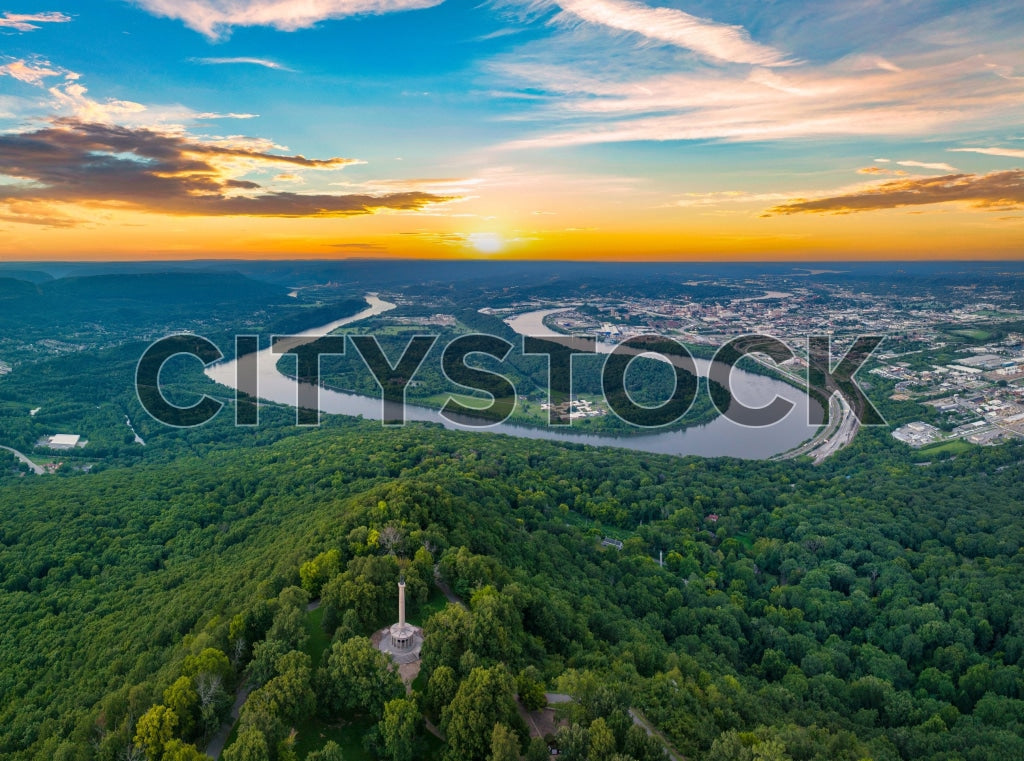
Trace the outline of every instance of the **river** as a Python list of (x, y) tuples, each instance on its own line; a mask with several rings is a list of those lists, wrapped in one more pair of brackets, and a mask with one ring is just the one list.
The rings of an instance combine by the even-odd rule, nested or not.
[[(536, 428), (504, 423), (484, 426), (461, 424), (447, 420), (434, 409), (407, 404), (405, 420), (439, 423), (448, 429), (468, 430), (483, 434), (505, 434), (523, 438), (573, 442), (598, 446), (610, 446), (660, 454), (712, 456), (731, 456), (747, 459), (766, 459), (791, 449), (813, 436), (818, 427), (808, 424), (808, 404), (817, 405), (795, 387), (775, 379), (736, 370), (732, 374), (732, 394), (749, 407), (764, 406), (779, 396), (793, 403), (794, 407), (785, 418), (771, 426), (759, 428), (745, 427), (721, 416), (707, 424), (680, 430), (629, 436), (581, 434), (546, 428)], [(298, 392), (297, 383), (276, 369), (280, 355), (266, 349), (241, 360), (256, 363), (258, 386), (255, 395), (266, 401), (295, 406)], [(319, 388), (319, 408), (323, 413), (356, 416), (378, 420), (382, 418), (382, 403), (380, 399)], [(302, 333), (306, 337), (322, 336), (340, 327), (392, 310), (396, 306), (369, 294), (367, 309), (357, 314)], [(544, 316), (560, 310), (537, 310), (508, 321), (517, 332), (540, 336), (553, 334), (542, 323)], [(238, 360), (231, 360), (209, 366), (206, 376), (225, 386), (236, 388)], [(697, 359), (697, 373), (706, 375), (711, 362)], [(610, 351), (611, 345), (599, 344), (599, 351)]]

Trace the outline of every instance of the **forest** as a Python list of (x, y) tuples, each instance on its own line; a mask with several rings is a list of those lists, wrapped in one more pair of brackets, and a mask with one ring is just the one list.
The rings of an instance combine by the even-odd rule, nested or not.
[[(154, 336), (193, 329), (227, 348), (234, 333), (285, 334), (357, 312), (365, 288), (410, 276), (355, 262), (344, 266), (367, 277), (347, 287), (321, 286), (339, 265), (252, 262), (236, 271), (176, 272), (172, 290), (145, 272), (102, 273), (69, 264), (64, 277), (0, 267), (0, 312), (9, 327), (0, 354), (14, 369), (0, 378), (0, 443), (38, 456), (41, 435), (75, 432), (89, 439), (88, 447), (61, 453), (56, 475), (36, 476), (10, 452), (0, 449), (0, 758), (16, 761), (415, 761), (537, 761), (555, 750), (569, 761), (917, 761), (1000, 761), (1024, 756), (1024, 444), (910, 450), (882, 427), (863, 429), (852, 445), (822, 463), (663, 456), (410, 424), (396, 429), (349, 417), (325, 416), (319, 428), (296, 427), (294, 409), (263, 404), (257, 428), (234, 427), (230, 407), (206, 426), (171, 429), (144, 415), (132, 385), (135, 363)], [(471, 297), (510, 304), (524, 291), (494, 285), (515, 266), (496, 263), (487, 277), (465, 274), (446, 291), (427, 279), (404, 288), (408, 302), (432, 289), (458, 319), (452, 337), (475, 331), (506, 335), (507, 325), (466, 306)], [(401, 672), (373, 646), (373, 635), (395, 621), (398, 579), (407, 584), (409, 619), (425, 633), (419, 671)], [(184, 404), (205, 393), (233, 402), (194, 362), (173, 360), (161, 376), (169, 396)], [(870, 393), (891, 425), (935, 414), (918, 403), (891, 401), (893, 381), (872, 377)], [(653, 401), (672, 386), (660, 363), (643, 364), (617, 391)], [(546, 375), (542, 359), (517, 356), (508, 374), (532, 395)], [(327, 382), (378, 395), (370, 373), (327, 364)], [(663, 292), (732, 290), (726, 285), (668, 284), (660, 270), (624, 283), (623, 290), (657, 282)], [(558, 295), (575, 271), (561, 264), (550, 277), (531, 269), (529, 286)], [(356, 332), (381, 330), (388, 357), (398, 357), (407, 330), (368, 321)], [(439, 357), (414, 391), (425, 399), (442, 387)], [(577, 282), (579, 292), (614, 281), (621, 271), (610, 267)], [(874, 288), (867, 264), (848, 277), (860, 287)], [(943, 284), (958, 277), (940, 267), (930, 277)], [(892, 298), (914, 293), (903, 283)]]
[[(551, 741), (570, 759), (660, 759), (665, 742), (686, 759), (1004, 759), (1024, 756), (1024, 535), (1020, 445), (1011, 444), (923, 462), (879, 432), (864, 432), (855, 445), (824, 465), (665, 457), (445, 431), (419, 423), (396, 431), (348, 419), (330, 419), (321, 429), (280, 435), (246, 430), (233, 442), (208, 429), (174, 459), (64, 478), (36, 479), (9, 475), (0, 491), (0, 676), (0, 754), (13, 759), (196, 759), (222, 718), (239, 683), (251, 690), (223, 759), (501, 759), (545, 757)], [(409, 693), (366, 637), (394, 619), (395, 583), (402, 574), (409, 582), (411, 611), (425, 631), (422, 668)], [(558, 709), (564, 725), (546, 740), (530, 740), (516, 705), (542, 706), (545, 690), (569, 694), (574, 700)], [(465, 605), (446, 604), (434, 588), (433, 567)], [(656, 739), (633, 724), (631, 710), (660, 730)], [(601, 545), (605, 535), (621, 539), (622, 550)]]

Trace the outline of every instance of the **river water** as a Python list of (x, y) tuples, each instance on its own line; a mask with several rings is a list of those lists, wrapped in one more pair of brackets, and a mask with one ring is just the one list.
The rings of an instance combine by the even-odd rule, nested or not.
[[(731, 456), (747, 459), (765, 459), (793, 448), (814, 435), (817, 427), (808, 424), (808, 404), (818, 406), (804, 394), (790, 385), (772, 378), (733, 370), (731, 391), (736, 399), (751, 407), (765, 406), (778, 396), (793, 403), (794, 407), (785, 418), (771, 426), (759, 428), (745, 427), (721, 416), (707, 424), (682, 430), (629, 436), (580, 434), (558, 429), (529, 427), (504, 423), (485, 426), (461, 424), (447, 420), (436, 410), (407, 404), (405, 420), (439, 423), (449, 429), (473, 431), (482, 434), (504, 434), (523, 438), (573, 442), (598, 446), (611, 446), (647, 452), (676, 455)], [(257, 396), (267, 401), (295, 406), (299, 384), (276, 369), (280, 356), (266, 349), (241, 360), (255, 363), (258, 381)], [(379, 420), (383, 417), (383, 406), (380, 399), (319, 388), (318, 405), (322, 413), (347, 415)], [(353, 316), (305, 331), (301, 335), (311, 337), (325, 335), (338, 328), (386, 312), (396, 306), (369, 294), (368, 309)], [(537, 310), (509, 320), (509, 325), (519, 333), (537, 336), (553, 335), (543, 324), (543, 317), (561, 310)], [(238, 360), (231, 360), (210, 366), (205, 374), (218, 383), (233, 388), (237, 387)], [(697, 373), (706, 376), (710, 362), (697, 359)], [(606, 354), (612, 349), (611, 344), (600, 343), (598, 349)]]

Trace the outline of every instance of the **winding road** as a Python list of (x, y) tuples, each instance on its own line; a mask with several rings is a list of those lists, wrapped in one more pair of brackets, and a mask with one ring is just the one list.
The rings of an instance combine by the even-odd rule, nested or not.
[(23, 463), (29, 466), (36, 475), (41, 475), (45, 472), (43, 468), (34, 462), (21, 452), (10, 447), (0, 445), (0, 449), (13, 453), (17, 459)]

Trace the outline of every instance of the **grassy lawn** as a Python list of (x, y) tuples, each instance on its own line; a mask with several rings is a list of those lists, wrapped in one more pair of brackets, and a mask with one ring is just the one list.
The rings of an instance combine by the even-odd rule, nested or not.
[(430, 595), (425, 603), (412, 609), (408, 617), (409, 622), (421, 628), (429, 617), (443, 609), (447, 604), (447, 600), (439, 589), (435, 586), (431, 585), (431, 591)]
[(330, 647), (330, 638), (324, 630), (322, 624), (325, 609), (321, 607), (307, 614), (306, 621), (306, 626), (309, 637), (305, 650), (312, 660), (312, 666), (314, 670), (318, 668), (323, 658), (325, 651)]
[(421, 693), (426, 693), (428, 682), (425, 672), (421, 671), (413, 681), (411, 686), (414, 691)]
[(960, 439), (954, 440), (925, 447), (919, 450), (919, 454), (927, 456), (932, 456), (945, 453), (954, 454), (960, 454), (971, 450), (974, 445)]
[(950, 332), (957, 335), (980, 341), (987, 340), (992, 334), (988, 331), (981, 329), (964, 329), (960, 330), (955, 330)]
[(437, 408), (442, 408), (449, 398), (450, 398), (466, 407), (474, 409), (485, 409), (491, 406), (492, 402), (489, 398), (483, 398), (454, 392), (452, 393), (439, 393), (424, 397), (410, 397), (410, 401), (415, 403)]

